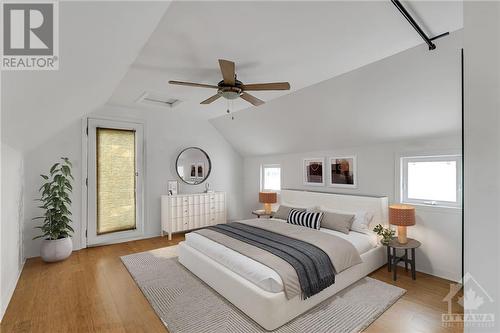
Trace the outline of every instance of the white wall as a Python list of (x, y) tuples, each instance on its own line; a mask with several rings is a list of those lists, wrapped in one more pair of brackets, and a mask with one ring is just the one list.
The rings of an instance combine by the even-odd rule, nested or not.
[[(250, 217), (251, 210), (261, 206), (258, 202), (258, 194), (260, 183), (260, 164), (281, 164), (282, 170), (282, 188), (324, 191), (339, 193), (346, 193), (372, 195), (385, 195), (389, 197), (390, 202), (395, 202), (399, 199), (397, 161), (400, 155), (409, 154), (432, 153), (460, 153), (461, 139), (457, 136), (384, 144), (332, 150), (245, 158), (245, 170), (244, 197), (246, 217)], [(461, 271), (461, 210), (456, 209), (429, 207), (417, 207), (417, 225), (408, 229), (409, 237), (413, 237), (421, 241), (422, 247), (417, 250), (417, 270), (456, 281), (460, 279)], [(340, 155), (357, 155), (358, 189), (344, 189), (325, 186), (308, 186), (303, 184), (302, 162), (303, 158), (339, 156)]]
[(0, 319), (2, 318), (14, 291), (24, 263), (24, 259), (22, 251), (23, 199), (23, 156), (19, 151), (3, 143), (1, 144), (1, 160), (2, 164), (1, 173), (2, 182), (1, 193), (1, 273), (1, 298)]
[[(207, 152), (212, 162), (212, 171), (208, 180), (213, 190), (227, 191), (228, 209), (228, 219), (240, 219), (242, 212), (242, 179), (243, 161), (241, 157), (217, 131), (207, 121), (185, 116), (173, 110), (159, 108), (143, 110), (105, 106), (89, 116), (134, 121), (144, 123), (145, 137), (146, 164), (145, 197), (145, 238), (160, 235), (160, 194), (167, 194), (167, 181), (177, 179), (174, 166), (177, 155), (182, 149), (191, 146), (198, 146)], [(39, 213), (34, 201), (39, 195), (37, 191), (41, 182), (39, 174), (45, 172), (60, 156), (66, 156), (72, 160), (74, 165), (73, 171), (75, 178), (72, 206), (75, 234), (73, 238), (75, 250), (82, 247), (80, 235), (83, 229), (81, 219), (82, 209), (81, 205), (82, 191), (81, 183), (82, 177), (82, 133), (81, 121), (74, 121), (71, 125), (27, 153), (25, 163), (26, 190), (25, 203), (25, 219), (26, 229), (25, 236), (26, 256), (30, 257), (39, 255), (39, 241), (31, 240), (36, 233), (33, 229), (35, 223), (30, 219)], [(205, 184), (191, 186), (180, 182), (180, 193), (199, 192), (205, 190)]]
[[(3, 254), (2, 249), (2, 229), (3, 219), (1, 218), (2, 206), (2, 197), (1, 193), (2, 181), (1, 171), (3, 168), (2, 169), (1, 139), (0, 142), (0, 323), (4, 315), (2, 310), (4, 306), (3, 299), (3, 291), (1, 287), (2, 281), (1, 273), (2, 265), (2, 258)], [(2, 73), (0, 70), (0, 90), (1, 92)], [(0, 116), (0, 139), (1, 137), (1, 114)]]
[[(472, 313), (494, 313), (497, 325), (490, 328), (480, 328), (472, 323), (466, 323), (474, 326), (466, 327), (467, 332), (500, 332), (500, 248), (499, 244), (500, 234), (500, 215), (499, 211), (500, 203), (500, 116), (500, 3), (496, 1), (488, 2), (464, 2), (464, 45), (465, 67), (465, 122), (464, 133), (465, 143), (464, 147), (465, 197), (464, 205), (465, 221), (465, 272), (469, 272), (493, 299), (492, 303), (485, 295), (480, 294), (485, 303)], [(475, 299), (466, 299), (467, 306)]]

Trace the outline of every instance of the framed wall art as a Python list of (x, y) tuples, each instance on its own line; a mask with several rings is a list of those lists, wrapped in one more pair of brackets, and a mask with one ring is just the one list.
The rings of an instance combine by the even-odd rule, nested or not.
[(178, 193), (178, 182), (175, 180), (170, 180), (172, 181), (168, 181), (168, 195), (177, 195)]
[(356, 156), (340, 156), (338, 157), (330, 157), (329, 161), (330, 163), (330, 169), (329, 186), (333, 187), (346, 188), (357, 188), (357, 161)]
[(205, 178), (205, 168), (204, 163), (197, 163), (196, 170), (196, 175), (197, 179), (201, 179), (200, 180)]
[(324, 186), (325, 182), (325, 164), (324, 158), (305, 158), (303, 161), (303, 169), (304, 185), (320, 186)]

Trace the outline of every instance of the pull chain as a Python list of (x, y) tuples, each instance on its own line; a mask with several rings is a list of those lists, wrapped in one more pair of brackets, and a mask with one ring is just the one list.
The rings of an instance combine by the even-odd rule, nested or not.
[(234, 116), (232, 115), (231, 114), (231, 110), (233, 107), (233, 101), (231, 100), (227, 100), (227, 109), (226, 113), (231, 117), (231, 120), (234, 120)]

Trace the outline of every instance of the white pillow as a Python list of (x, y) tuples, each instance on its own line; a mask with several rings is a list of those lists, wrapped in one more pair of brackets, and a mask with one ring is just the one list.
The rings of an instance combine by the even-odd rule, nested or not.
[(360, 211), (359, 211), (355, 213), (354, 221), (351, 227), (351, 230), (362, 233), (369, 234), (369, 235), (373, 234), (373, 231), (370, 225), (373, 220), (374, 216), (374, 214), (370, 212)]
[(354, 220), (350, 230), (370, 235), (372, 235), (373, 231), (370, 225), (373, 220), (374, 216), (373, 212), (361, 211), (351, 212), (339, 210), (335, 210), (323, 207), (320, 207), (322, 211), (343, 214), (354, 214)]

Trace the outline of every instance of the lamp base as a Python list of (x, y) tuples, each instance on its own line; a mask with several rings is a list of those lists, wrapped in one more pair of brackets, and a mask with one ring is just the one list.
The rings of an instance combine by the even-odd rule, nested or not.
[(407, 227), (405, 226), (398, 226), (398, 236), (397, 234), (398, 242), (401, 244), (406, 244), (408, 243), (407, 236)]
[(271, 214), (272, 212), (272, 207), (270, 203), (264, 203), (264, 210), (266, 214)]

